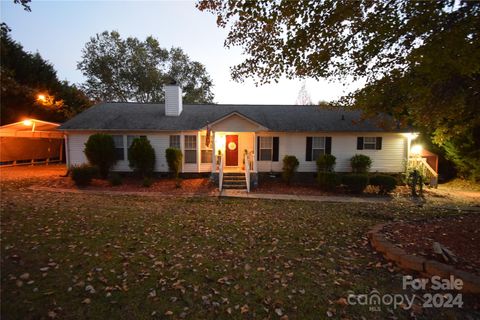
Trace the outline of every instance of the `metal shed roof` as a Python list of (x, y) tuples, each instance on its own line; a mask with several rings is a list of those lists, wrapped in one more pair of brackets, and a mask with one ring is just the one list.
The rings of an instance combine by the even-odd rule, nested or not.
[(50, 122), (34, 119), (28, 119), (10, 124), (8, 124), (0, 127), (0, 137), (10, 137), (33, 138), (48, 138), (63, 139), (63, 133), (58, 130), (61, 124)]

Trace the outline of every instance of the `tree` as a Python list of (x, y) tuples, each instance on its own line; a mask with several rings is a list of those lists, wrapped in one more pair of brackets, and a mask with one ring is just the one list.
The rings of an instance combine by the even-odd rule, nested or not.
[[(0, 35), (1, 69), (0, 67), (1, 83), (0, 103), (1, 107), (1, 123), (4, 124), (17, 121), (24, 117), (33, 117), (48, 121), (64, 121), (91, 106), (91, 103), (81, 90), (65, 81), (59, 81), (53, 66), (38, 53), (33, 54), (25, 51), (22, 46), (11, 38), (7, 30), (2, 30)], [(39, 95), (43, 95), (42, 99), (38, 99)]]
[(313, 104), (309, 93), (306, 88), (306, 82), (305, 80), (302, 84), (301, 88), (300, 88), (296, 102), (297, 105), (311, 105)]
[(178, 180), (179, 175), (182, 163), (183, 156), (182, 151), (176, 148), (167, 148), (165, 154), (169, 170), (173, 175), (176, 180)]
[[(31, 0), (13, 0), (14, 4), (20, 4), (26, 12), (31, 12), (30, 4)], [(1, 22), (0, 24), (0, 28), (1, 32), (10, 32), (11, 30), (8, 25), (4, 22)]]
[(129, 166), (137, 172), (143, 177), (149, 177), (153, 173), (155, 165), (155, 150), (151, 145), (149, 140), (145, 137), (141, 137), (139, 138), (135, 138), (132, 143), (128, 150), (128, 154)]
[(21, 4), (19, 5), (23, 6), (23, 7), (25, 11), (31, 12), (30, 4), (31, 0), (14, 0), (15, 5), (16, 4)]
[(248, 58), (232, 68), (232, 78), (241, 81), (246, 77), (254, 77), (261, 83), (276, 80), (285, 75), (289, 78), (302, 77), (340, 79), (366, 79), (367, 85), (342, 101), (349, 106), (363, 109), (367, 117), (381, 112), (389, 114), (404, 124), (413, 125), (431, 137), (435, 143), (445, 148), (447, 154), (457, 165), (465, 175), (471, 175), (480, 162), (479, 148), (480, 144), (480, 113), (476, 110), (480, 104), (479, 92), (480, 54), (480, 1), (410, 1), (406, 0), (356, 1), (247, 1), (229, 2), (201, 0), (197, 5), (200, 10), (211, 12), (217, 16), (217, 23), (220, 27), (229, 28), (225, 46), (242, 46)]
[(282, 179), (288, 184), (290, 184), (291, 183), (297, 169), (299, 165), (299, 161), (298, 160), (295, 156), (291, 155), (285, 155), (283, 159), (282, 175)]
[(175, 81), (183, 88), (185, 103), (209, 103), (213, 101), (212, 82), (205, 68), (201, 63), (192, 60), (179, 48), (172, 48), (168, 50), (160, 47), (159, 41), (149, 35), (144, 41), (131, 37), (123, 40), (117, 31), (108, 32), (106, 31), (91, 38), (83, 50), (82, 60), (78, 64), (78, 68), (87, 79), (83, 86), (88, 95), (96, 101), (125, 101), (148, 102), (164, 102), (164, 85)]
[(97, 167), (102, 178), (106, 180), (111, 167), (117, 162), (115, 152), (115, 145), (112, 136), (107, 134), (98, 133), (90, 136), (85, 144), (84, 152), (90, 164)]

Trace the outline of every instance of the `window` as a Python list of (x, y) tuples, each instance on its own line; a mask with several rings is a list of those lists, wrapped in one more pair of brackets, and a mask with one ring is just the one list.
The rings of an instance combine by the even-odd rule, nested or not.
[(375, 150), (376, 148), (376, 138), (374, 137), (364, 137), (364, 149), (369, 150)]
[(210, 146), (207, 147), (206, 144), (206, 136), (202, 135), (201, 138), (201, 163), (212, 163), (212, 144), (210, 141)]
[(319, 159), (323, 155), (327, 154), (331, 154), (332, 142), (332, 137), (310, 137), (306, 136), (306, 146), (305, 161), (315, 161)]
[(183, 138), (185, 138), (184, 144), (185, 162), (186, 163), (194, 164), (197, 163), (197, 136), (195, 135), (187, 135)]
[(312, 137), (312, 155), (313, 161), (316, 161), (320, 156), (325, 154), (325, 137)]
[(169, 144), (170, 148), (175, 148), (180, 149), (180, 135), (170, 135), (170, 140)]
[(365, 149), (366, 150), (381, 150), (382, 148), (382, 137), (357, 137), (357, 150), (361, 150)]
[(123, 160), (125, 159), (124, 154), (124, 146), (123, 135), (115, 135), (111, 136), (113, 137), (115, 149), (115, 156), (116, 160)]
[(272, 161), (273, 141), (272, 137), (259, 137), (259, 141), (260, 143), (259, 147), (260, 153), (259, 151), (260, 157), (260, 161)]

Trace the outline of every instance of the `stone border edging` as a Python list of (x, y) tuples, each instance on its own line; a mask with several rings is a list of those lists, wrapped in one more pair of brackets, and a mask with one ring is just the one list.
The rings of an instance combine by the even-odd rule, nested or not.
[(392, 261), (401, 268), (406, 270), (415, 271), (428, 276), (439, 276), (442, 278), (448, 278), (452, 275), (463, 280), (463, 285), (462, 292), (480, 294), (480, 277), (472, 273), (461, 270), (449, 265), (433, 260), (429, 260), (422, 257), (409, 254), (403, 249), (396, 246), (387, 240), (385, 236), (381, 233), (382, 229), (388, 224), (384, 223), (375, 226), (366, 234), (373, 248), (384, 256), (388, 260)]

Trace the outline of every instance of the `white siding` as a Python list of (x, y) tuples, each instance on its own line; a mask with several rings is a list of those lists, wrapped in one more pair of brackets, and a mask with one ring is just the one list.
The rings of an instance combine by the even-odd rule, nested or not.
[(183, 107), (182, 102), (182, 90), (179, 86), (175, 85), (168, 85), (166, 86), (165, 87), (165, 115), (168, 116), (179, 116), (182, 112)]
[[(265, 161), (258, 161), (257, 166), (259, 172), (267, 172), (271, 171), (280, 172), (282, 168), (282, 160), (285, 155), (295, 155), (300, 162), (298, 172), (316, 172), (316, 161), (306, 161), (306, 136), (327, 136), (332, 137), (332, 153), (336, 158), (336, 165), (335, 169), (338, 173), (351, 171), (350, 164), (350, 158), (356, 154), (366, 154), (373, 160), (371, 172), (404, 172), (407, 144), (407, 140), (402, 134), (392, 133), (287, 133), (262, 132), (256, 136), (279, 136), (279, 162)], [(169, 135), (174, 134), (180, 134), (182, 152), (184, 141), (183, 136), (187, 134), (194, 134), (200, 137), (198, 132), (145, 133), (135, 132), (127, 133), (116, 133), (114, 134), (133, 135), (146, 135), (155, 150), (156, 158), (155, 172), (168, 172), (168, 167), (165, 157), (165, 151), (169, 146)], [(68, 133), (69, 160), (72, 165), (76, 165), (88, 162), (84, 153), (84, 145), (91, 133)], [(357, 150), (357, 136), (379, 136), (383, 138), (381, 150)], [(255, 152), (255, 157), (258, 150), (254, 150), (254, 133), (230, 133), (239, 135), (239, 167), (243, 162), (243, 153), (244, 149)], [(198, 156), (197, 164), (183, 164), (183, 172), (209, 172), (212, 164), (200, 164), (200, 141), (198, 140), (197, 148)], [(117, 162), (113, 169), (115, 171), (131, 171), (128, 165), (127, 155), (125, 150), (125, 160)]]
[(69, 160), (71, 165), (78, 165), (83, 164), (88, 162), (84, 153), (85, 144), (91, 134), (68, 134), (68, 146), (69, 150), (67, 150), (69, 153)]
[[(335, 170), (338, 172), (347, 172), (351, 171), (350, 164), (350, 158), (356, 154), (364, 154), (369, 156), (372, 160), (372, 165), (371, 172), (404, 172), (406, 149), (406, 139), (402, 134), (390, 133), (281, 133), (265, 132), (256, 134), (259, 136), (279, 136), (279, 162), (263, 161), (258, 161), (258, 172), (264, 172), (275, 171), (279, 172), (282, 168), (282, 160), (285, 155), (294, 155), (298, 158), (299, 162), (298, 172), (316, 172), (316, 161), (306, 161), (306, 136), (327, 136), (332, 137), (332, 153), (336, 158), (336, 165)], [(357, 136), (380, 136), (383, 138), (381, 150), (357, 150)]]
[[(181, 134), (177, 132), (169, 133), (154, 133), (132, 132), (124, 133), (110, 133), (113, 135), (125, 135), (124, 144), (126, 147), (126, 135), (146, 135), (155, 151), (156, 160), (155, 171), (158, 172), (168, 172), (168, 165), (165, 156), (165, 151), (169, 146), (169, 136), (172, 134)], [(69, 153), (71, 165), (79, 165), (88, 162), (84, 153), (85, 144), (89, 136), (94, 133), (68, 133), (69, 145)], [(125, 160), (118, 161), (112, 169), (114, 171), (127, 172), (132, 171), (128, 164), (127, 150), (125, 148)], [(183, 172), (197, 172), (197, 165), (186, 165)], [(181, 143), (183, 144), (183, 139), (181, 139)]]
[(257, 131), (261, 128), (259, 126), (251, 121), (244, 118), (238, 115), (234, 114), (230, 116), (217, 123), (212, 125), (212, 130), (219, 132), (237, 132), (235, 133), (244, 132), (252, 132)]
[(156, 160), (155, 171), (158, 172), (168, 172), (168, 165), (166, 161), (165, 152), (166, 149), (169, 148), (170, 141), (169, 134), (148, 134), (147, 137), (150, 141), (155, 151)]

